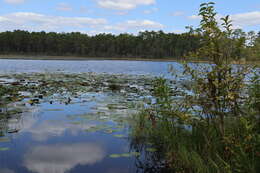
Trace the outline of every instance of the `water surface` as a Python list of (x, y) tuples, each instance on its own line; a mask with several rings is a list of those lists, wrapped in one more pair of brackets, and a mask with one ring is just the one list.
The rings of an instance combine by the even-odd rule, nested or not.
[(12, 60), (0, 59), (0, 73), (17, 73), (40, 72), (55, 72), (59, 71), (60, 72), (74, 73), (89, 72), (105, 73), (118, 74), (145, 74), (158, 75), (156, 76), (163, 75), (169, 75), (168, 70), (169, 65), (173, 65), (177, 69), (181, 67), (179, 63), (175, 62), (163, 62), (141, 61), (128, 61), (122, 60), (124, 61), (114, 60), (102, 60), (94, 61), (96, 60), (84, 61), (76, 61), (54, 60)]
[[(132, 150), (131, 146), (131, 142), (128, 137), (129, 121), (130, 116), (135, 114), (144, 103), (145, 98), (149, 96), (151, 82), (148, 77), (131, 75), (116, 75), (85, 73), (67, 74), (59, 73), (55, 74), (47, 73), (5, 74), (0, 78), (0, 84), (11, 86), (24, 86), (19, 88), (21, 100), (9, 104), (5, 106), (1, 105), (2, 111), (16, 109), (22, 109), (21, 113), (13, 113), (10, 119), (0, 119), (0, 173), (82, 173), (91, 172), (114, 173), (127, 173), (142, 172), (142, 168), (139, 168), (136, 164), (136, 159), (144, 157), (137, 151)], [(110, 87), (115, 81), (121, 88)], [(43, 95), (48, 92), (52, 94)]]

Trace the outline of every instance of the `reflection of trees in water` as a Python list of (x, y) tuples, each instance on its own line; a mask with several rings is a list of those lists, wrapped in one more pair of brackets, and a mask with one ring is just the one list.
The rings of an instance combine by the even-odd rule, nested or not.
[(19, 116), (16, 117), (11, 119), (0, 119), (0, 137), (3, 136), (4, 136), (8, 133), (10, 134), (17, 133), (21, 130), (20, 121), (21, 121), (21, 117)]
[[(0, 137), (3, 136), (4, 136), (7, 134), (12, 134), (17, 133), (27, 128), (28, 124), (30, 124), (30, 125), (35, 122), (35, 115), (37, 115), (38, 111), (38, 109), (36, 108), (31, 108), (29, 112), (25, 111), (27, 110), (22, 110), (25, 112), (21, 113), (16, 113), (11, 115), (13, 116), (9, 117), (3, 116), (1, 117), (0, 115)], [(6, 108), (1, 108), (3, 114), (9, 112), (7, 111), (11, 111), (7, 109), (9, 108), (4, 107)], [(0, 114), (1, 116), (1, 112)]]
[(158, 152), (151, 152), (146, 150), (151, 147), (148, 145), (143, 141), (134, 137), (133, 137), (129, 140), (131, 140), (131, 144), (130, 147), (132, 151), (140, 153), (141, 155), (136, 157), (135, 160), (135, 165), (137, 169), (137, 173), (165, 173), (169, 172), (166, 162), (163, 158), (162, 153)]
[(6, 115), (8, 110), (6, 106), (1, 104), (0, 107), (0, 138), (1, 136), (5, 136), (5, 135), (8, 131), (8, 120), (7, 120), (5, 115)]
[(0, 119), (0, 137), (5, 136), (6, 133), (8, 128), (7, 124), (7, 120), (3, 119)]

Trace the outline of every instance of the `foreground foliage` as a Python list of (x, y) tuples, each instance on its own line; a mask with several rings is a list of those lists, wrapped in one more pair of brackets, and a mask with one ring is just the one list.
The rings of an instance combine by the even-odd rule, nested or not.
[[(199, 14), (202, 18), (200, 28), (196, 29), (197, 34), (201, 35), (203, 46), (197, 51), (189, 55), (197, 58), (206, 57), (211, 60), (214, 64), (199, 66), (201, 65), (187, 64), (183, 65), (184, 69), (183, 73), (185, 77), (189, 82), (180, 87), (173, 87), (169, 81), (161, 78), (155, 81), (154, 94), (155, 99), (154, 104), (150, 104), (147, 108), (138, 115), (134, 117), (134, 122), (132, 128), (132, 135), (133, 149), (144, 151), (150, 142), (159, 151), (155, 154), (148, 154), (148, 158), (144, 159), (144, 164), (150, 172), (164, 172), (197, 173), (214, 173), (249, 172), (256, 173), (260, 171), (260, 114), (259, 107), (260, 99), (259, 70), (245, 65), (232, 65), (233, 61), (241, 62), (243, 52), (237, 53), (244, 48), (240, 43), (234, 40), (234, 33), (231, 22), (228, 16), (221, 19), (223, 21), (221, 30), (216, 19), (216, 13), (214, 9), (214, 3), (203, 3)], [(175, 86), (182, 81), (175, 81)], [(175, 76), (179, 80), (180, 76)], [(151, 169), (155, 167), (158, 169)]]

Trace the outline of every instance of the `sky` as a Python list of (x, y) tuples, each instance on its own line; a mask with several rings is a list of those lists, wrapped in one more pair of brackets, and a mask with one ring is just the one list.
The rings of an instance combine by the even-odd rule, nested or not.
[[(199, 17), (197, 16), (200, 4), (208, 1), (204, 0), (0, 0), (0, 32), (5, 31), (11, 31), (16, 29), (32, 31), (61, 32), (80, 32), (92, 35), (103, 33), (111, 33), (115, 34), (124, 33), (131, 33), (135, 34), (141, 31), (150, 30), (179, 33), (185, 32), (185, 26), (192, 26), (197, 27), (199, 23)], [(232, 19), (235, 28), (240, 28), (246, 31), (260, 31), (260, 0), (214, 0), (216, 9), (220, 16), (230, 15)]]

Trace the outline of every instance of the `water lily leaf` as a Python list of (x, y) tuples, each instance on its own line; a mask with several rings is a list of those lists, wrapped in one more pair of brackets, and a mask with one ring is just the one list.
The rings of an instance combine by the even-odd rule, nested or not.
[(114, 137), (121, 138), (126, 137), (124, 135), (116, 134), (118, 135), (113, 135)]
[(8, 151), (10, 149), (7, 147), (0, 147), (0, 151)]
[(131, 152), (131, 155), (137, 157), (138, 157), (142, 154), (139, 152)]
[(131, 153), (124, 153), (120, 155), (123, 157), (131, 157), (132, 156)]
[(112, 154), (108, 156), (111, 158), (120, 158), (122, 156), (119, 154)]
[(114, 132), (112, 129), (108, 129), (104, 131), (105, 133), (110, 134)]
[(146, 151), (151, 152), (156, 152), (158, 150), (154, 148), (147, 148)]
[(74, 122), (71, 122), (71, 124), (76, 125), (78, 125), (82, 123), (78, 121)]
[(0, 138), (0, 142), (10, 142), (10, 139), (5, 137), (1, 137), (3, 138)]
[(146, 144), (151, 146), (152, 145), (154, 144), (150, 142), (147, 142)]
[(87, 129), (84, 130), (87, 132), (96, 132), (101, 129), (98, 129), (100, 128), (95, 127), (91, 127)]

